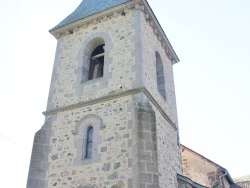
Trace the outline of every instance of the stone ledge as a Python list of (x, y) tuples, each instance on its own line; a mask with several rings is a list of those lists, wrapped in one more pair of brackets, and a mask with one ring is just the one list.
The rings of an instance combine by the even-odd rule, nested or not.
[(141, 87), (141, 88), (132, 89), (113, 94), (110, 94), (106, 96), (95, 99), (94, 99), (87, 101), (81, 102), (71, 105), (50, 110), (42, 112), (45, 116), (52, 115), (69, 110), (73, 110), (74, 109), (91, 105), (115, 99), (140, 93), (144, 93), (150, 100), (163, 116), (170, 124), (175, 131), (179, 130), (178, 129), (176, 123), (172, 121), (169, 117), (161, 107), (150, 93), (145, 87)]

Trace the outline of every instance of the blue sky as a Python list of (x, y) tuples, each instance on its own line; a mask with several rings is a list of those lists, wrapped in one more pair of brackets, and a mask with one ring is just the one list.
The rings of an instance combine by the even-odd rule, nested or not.
[[(232, 177), (236, 177), (250, 174), (250, 163), (249, 139), (250, 127), (249, 119), (250, 93), (250, 34), (250, 1), (244, 0), (194, 0), (190, 1), (172, 0), (148, 0), (151, 6), (181, 61), (174, 66), (175, 81), (179, 122), (181, 140), (183, 144), (228, 169)], [(1, 25), (0, 36), (1, 43), (0, 48), (1, 53), (0, 60), (2, 66), (0, 70), (1, 102), (0, 144), (1, 150), (0, 162), (1, 186), (10, 187), (25, 187), (34, 133), (42, 126), (44, 118), (41, 112), (45, 111), (56, 45), (56, 40), (47, 32), (76, 8), (82, 0), (47, 0), (39, 1), (23, 0), (5, 1), (1, 0), (0, 13), (0, 21)]]

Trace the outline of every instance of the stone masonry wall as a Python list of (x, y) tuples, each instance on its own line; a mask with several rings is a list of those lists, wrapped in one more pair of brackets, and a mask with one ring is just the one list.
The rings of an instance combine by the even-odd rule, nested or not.
[[(173, 67), (171, 62), (168, 58), (163, 49), (161, 43), (156, 36), (152, 27), (150, 27), (149, 22), (142, 16), (141, 22), (142, 48), (142, 54), (143, 62), (142, 66), (144, 74), (143, 76), (144, 84), (147, 89), (171, 120), (178, 127), (176, 103), (174, 81), (173, 71)], [(159, 172), (160, 176), (159, 179), (161, 187), (177, 187), (176, 173), (182, 174), (181, 158), (180, 153), (180, 149), (178, 143), (178, 131), (174, 130), (170, 124), (163, 116), (157, 108), (153, 105), (152, 105), (156, 114), (157, 126), (157, 142), (158, 154)], [(166, 94), (166, 99), (164, 99), (158, 90), (157, 86), (156, 63), (156, 52), (158, 52), (162, 60), (164, 71)]]
[(138, 116), (139, 138), (139, 176), (140, 184), (137, 186), (141, 188), (146, 188), (150, 187), (159, 188), (159, 169), (158, 171), (159, 166), (158, 162), (157, 145), (156, 122), (155, 112), (150, 104), (151, 103), (143, 102), (139, 102), (138, 105)]
[[(69, 187), (79, 188), (110, 187), (114, 188), (123, 187), (132, 187), (132, 129), (134, 125), (132, 124), (131, 103), (130, 97), (125, 97), (73, 110), (59, 113), (56, 120), (53, 124), (53, 128), (54, 136), (51, 137), (51, 152), (49, 155), (50, 166), (47, 174), (48, 186), (64, 188)], [(93, 126), (94, 130), (93, 159), (84, 159), (81, 155), (81, 161), (75, 160), (80, 150), (84, 150), (84, 140), (79, 146), (76, 141), (84, 134), (84, 129), (76, 134), (74, 133), (79, 121), (83, 118), (90, 115), (98, 116), (102, 121), (104, 127), (95, 127), (96, 122), (94, 118), (90, 118), (88, 124)], [(94, 156), (100, 156), (97, 158)]]
[[(124, 16), (119, 13), (116, 17), (111, 16), (106, 20), (100, 20), (95, 24), (90, 22), (87, 28), (83, 27), (71, 34), (62, 37), (58, 40), (57, 51), (51, 84), (47, 110), (50, 110), (55, 108), (68, 106), (82, 101), (86, 101), (105, 96), (110, 94), (127, 90), (132, 88), (134, 83), (138, 80), (137, 71), (141, 71), (136, 69), (135, 68), (136, 64), (141, 62), (135, 62), (135, 21), (136, 11), (132, 10)], [(103, 77), (82, 83), (82, 78), (81, 80), (83, 63), (88, 44), (98, 38), (105, 40), (105, 52), (104, 73)]]
[[(164, 53), (159, 42), (146, 21), (143, 13), (139, 10), (131, 10), (124, 15), (120, 14), (111, 16), (106, 20), (99, 20), (95, 23), (89, 23), (87, 27), (82, 27), (72, 33), (58, 39), (58, 43), (47, 108), (48, 112), (58, 109), (59, 111), (49, 113), (53, 121), (50, 126), (51, 133), (45, 143), (49, 142), (50, 147), (45, 154), (48, 159), (47, 167), (43, 172), (47, 172), (46, 176), (42, 177), (41, 188), (47, 187), (104, 188), (136, 187), (141, 186), (146, 188), (157, 187), (177, 188), (176, 172), (181, 174), (181, 165), (179, 147), (177, 141), (177, 132), (158, 108), (145, 94), (141, 93), (135, 95), (126, 93), (133, 89), (146, 87), (159, 105), (170, 118), (178, 126), (177, 120), (172, 65)], [(82, 70), (88, 48), (98, 43), (101, 39), (105, 41), (104, 77), (88, 81), (82, 79)], [(166, 100), (158, 93), (155, 70), (155, 51), (158, 51), (162, 59), (165, 72), (165, 78), (167, 94)], [(86, 130), (88, 126), (94, 126), (93, 159), (82, 159), (86, 137)], [(96, 100), (94, 103), (76, 106), (74, 105)], [(117, 98), (99, 100), (115, 94)], [(71, 106), (69, 109), (60, 110), (60, 108)], [(148, 111), (141, 111), (146, 105)], [(151, 124), (146, 121), (148, 117)], [(123, 91), (125, 94), (119, 95)]]
[[(158, 39), (156, 34), (154, 33), (154, 29), (150, 26), (149, 22), (142, 16), (141, 23), (142, 46), (142, 50), (143, 66), (142, 64), (144, 74), (143, 76), (144, 84), (151, 94), (168, 115), (173, 122), (175, 122), (178, 127), (177, 112), (176, 105), (175, 90), (174, 83), (173, 66), (171, 62), (168, 58), (163, 48), (162, 47), (161, 43)], [(165, 100), (159, 92), (157, 87), (156, 64), (156, 52), (158, 52), (161, 58), (163, 65), (164, 71), (163, 69), (165, 81), (166, 98)]]
[[(137, 104), (141, 110), (139, 118), (139, 126), (143, 126), (142, 131), (139, 127), (139, 135), (142, 135), (139, 138), (139, 147), (141, 157), (140, 158), (140, 169), (145, 178), (147, 176), (145, 183), (150, 184), (151, 176), (153, 181), (159, 181), (159, 185), (154, 187), (166, 188), (164, 187), (173, 188), (178, 187), (177, 177), (177, 173), (182, 175), (181, 159), (179, 147), (177, 141), (177, 132), (163, 116), (153, 103), (143, 94), (138, 94), (134, 96)], [(142, 184), (141, 187), (145, 187)], [(143, 171), (146, 172), (144, 175)]]
[(157, 138), (158, 156), (159, 172), (160, 176), (159, 179), (160, 183), (160, 187), (165, 188), (165, 187), (174, 188), (178, 185), (176, 177), (177, 173), (182, 174), (181, 158), (180, 153), (180, 149), (177, 140), (177, 133), (170, 124), (155, 107), (154, 109), (156, 113), (157, 127)]
[[(131, 187), (150, 188), (148, 187), (177, 188), (176, 172), (180, 173), (178, 146), (176, 142), (176, 135), (172, 127), (166, 121), (154, 106), (150, 102), (144, 94), (137, 94), (132, 100), (133, 96), (123, 97), (72, 110), (59, 113), (52, 126), (53, 134), (50, 140), (51, 150), (49, 154), (49, 166), (46, 178), (48, 181), (48, 187), (58, 187), (62, 188), (67, 187), (85, 188), (104, 187), (108, 188)], [(90, 117), (88, 125), (93, 125), (94, 130), (93, 159), (84, 159), (80, 156), (80, 161), (75, 159), (83, 152), (84, 146), (84, 139), (82, 139), (79, 146), (78, 139), (84, 135), (84, 129), (77, 127), (85, 117)], [(96, 127), (96, 119), (91, 117), (98, 117), (103, 121), (101, 126)]]

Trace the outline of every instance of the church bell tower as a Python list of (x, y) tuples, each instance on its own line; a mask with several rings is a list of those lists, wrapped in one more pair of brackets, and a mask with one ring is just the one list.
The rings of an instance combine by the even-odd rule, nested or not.
[(83, 0), (74, 12), (67, 17), (49, 32), (57, 39), (57, 47), (48, 100), (47, 109), (43, 113), (45, 117), (45, 123), (35, 135), (28, 180), (26, 188), (123, 188), (178, 188), (177, 175), (182, 173), (174, 83), (173, 66), (179, 60), (153, 12), (146, 0)]

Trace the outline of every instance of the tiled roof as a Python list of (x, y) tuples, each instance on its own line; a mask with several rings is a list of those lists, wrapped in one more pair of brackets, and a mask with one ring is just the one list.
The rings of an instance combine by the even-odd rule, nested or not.
[(127, 2), (131, 0), (83, 0), (80, 5), (76, 8), (76, 10), (67, 17), (52, 29), (50, 30), (53, 30), (64, 26), (85, 18), (92, 15), (103, 11), (119, 5)]

